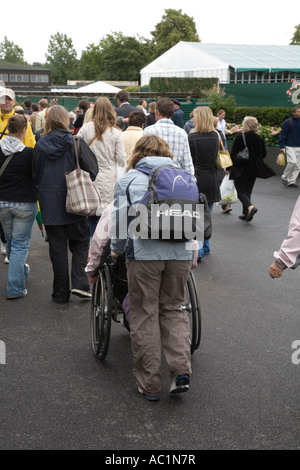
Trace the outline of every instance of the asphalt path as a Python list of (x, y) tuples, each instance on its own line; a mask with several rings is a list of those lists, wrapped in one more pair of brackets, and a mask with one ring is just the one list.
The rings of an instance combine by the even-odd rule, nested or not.
[(272, 280), (267, 273), (275, 251), (285, 237), (291, 213), (300, 189), (282, 187), (279, 176), (267, 180), (258, 180), (253, 191), (253, 202), (259, 210), (250, 224), (240, 220), (241, 203), (235, 203), (231, 214), (223, 215), (219, 206), (214, 207), (211, 252), (198, 266), (195, 272), (202, 309), (202, 338), (200, 347), (192, 356), (193, 371), (190, 392), (172, 398), (168, 393), (170, 381), (164, 363), (162, 399), (157, 403), (149, 403), (137, 392), (133, 378), (129, 333), (121, 326), (113, 322), (110, 348), (106, 360), (102, 363), (93, 355), (90, 344), (90, 316), (89, 301), (73, 297), (67, 305), (55, 305), (51, 299), (52, 271), (48, 253), (48, 245), (35, 224), (28, 261), (32, 269), (27, 284), (28, 296), (22, 300), (7, 301), (5, 295), (7, 267), (0, 258), (0, 339), (6, 347), (6, 364), (0, 364), (0, 450), (7, 450), (90, 450), (120, 451), (125, 450), (188, 451), (205, 450), (261, 450), (300, 449), (299, 421), (300, 415), (300, 365), (292, 363), (292, 343), (300, 339), (299, 271), (287, 270), (281, 279)]

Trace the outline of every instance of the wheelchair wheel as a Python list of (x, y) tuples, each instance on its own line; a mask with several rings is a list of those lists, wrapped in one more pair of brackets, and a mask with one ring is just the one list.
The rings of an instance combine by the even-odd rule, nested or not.
[(193, 353), (199, 346), (201, 338), (201, 312), (200, 305), (197, 292), (197, 288), (195, 279), (193, 273), (191, 272), (188, 279), (185, 294), (185, 301), (181, 308), (187, 313), (190, 323), (190, 333), (191, 353)]
[(112, 287), (110, 273), (108, 268), (105, 264), (103, 268), (99, 269), (99, 278), (93, 287), (91, 313), (91, 341), (94, 354), (98, 356), (100, 360), (104, 360), (107, 354), (109, 345), (111, 328), (112, 310)]

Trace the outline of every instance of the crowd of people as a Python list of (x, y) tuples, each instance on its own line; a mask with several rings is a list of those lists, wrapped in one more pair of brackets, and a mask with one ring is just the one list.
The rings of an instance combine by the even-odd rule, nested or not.
[[(269, 178), (276, 173), (265, 163), (266, 149), (263, 138), (258, 135), (258, 123), (255, 117), (246, 116), (243, 122), (243, 131), (235, 136), (231, 152), (233, 165), (220, 171), (215, 164), (222, 143), (227, 150), (227, 131), (224, 110), (219, 110), (216, 117), (208, 106), (196, 106), (185, 124), (180, 101), (163, 98), (149, 104), (143, 98), (137, 106), (131, 106), (128, 91), (122, 90), (116, 95), (117, 107), (106, 98), (98, 98), (95, 103), (81, 99), (77, 108), (70, 112), (55, 100), (50, 103), (44, 98), (36, 104), (25, 99), (23, 107), (17, 106), (14, 90), (3, 88), (0, 92), (0, 210), (1, 250), (8, 265), (7, 300), (20, 299), (27, 295), (26, 280), (30, 270), (27, 260), (33, 226), (39, 205), (49, 244), (49, 254), (53, 269), (52, 300), (57, 303), (68, 303), (71, 293), (85, 299), (91, 299), (90, 285), (97, 281), (97, 268), (91, 263), (87, 265), (94, 233), (102, 215), (110, 212), (112, 225), (111, 256), (115, 260), (126, 251), (130, 318), (130, 331), (134, 374), (138, 390), (150, 401), (159, 401), (161, 392), (161, 351), (164, 351), (171, 378), (170, 394), (185, 392), (190, 388), (191, 366), (188, 319), (181, 311), (187, 279), (192, 267), (193, 249), (191, 245), (170, 241), (124, 238), (119, 237), (117, 224), (121, 212), (141, 200), (148, 187), (149, 176), (147, 172), (160, 165), (167, 165), (185, 170), (197, 183), (199, 193), (205, 194), (210, 212), (216, 203), (221, 201), (220, 186), (225, 174), (233, 180), (242, 206), (241, 221), (250, 222), (258, 210), (251, 199), (256, 178)], [(87, 217), (71, 214), (66, 211), (66, 189), (65, 173), (72, 171), (75, 166), (73, 135), (80, 137), (80, 167), (88, 172), (100, 192), (102, 202), (96, 215)], [(300, 105), (294, 109), (292, 118), (284, 123), (279, 147), (286, 152), (287, 164), (282, 179), (285, 186), (294, 187), (300, 170)], [(298, 200), (291, 221), (289, 235), (277, 254), (270, 270), (271, 277), (280, 277), (284, 268), (295, 268), (299, 263), (299, 233), (300, 221)], [(199, 261), (211, 250), (209, 240), (199, 240), (197, 249)], [(248, 148), (248, 159), (241, 161), (238, 154)], [(222, 212), (230, 215), (231, 207), (223, 204)], [(70, 275), (68, 260), (70, 250), (72, 257)]]

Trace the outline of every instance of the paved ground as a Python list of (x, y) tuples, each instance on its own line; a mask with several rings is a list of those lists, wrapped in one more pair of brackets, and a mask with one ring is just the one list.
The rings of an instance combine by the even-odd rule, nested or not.
[(195, 273), (202, 305), (203, 332), (200, 348), (193, 354), (193, 377), (189, 393), (174, 398), (168, 395), (169, 381), (165, 368), (162, 400), (158, 403), (148, 403), (136, 392), (131, 371), (130, 341), (127, 331), (117, 324), (113, 324), (111, 344), (106, 361), (102, 364), (93, 355), (90, 348), (89, 307), (86, 301), (74, 297), (68, 305), (58, 306), (51, 302), (52, 271), (48, 256), (48, 246), (35, 226), (28, 263), (31, 267), (27, 297), (17, 301), (5, 300), (6, 266), (0, 258), (0, 339), (6, 343), (6, 365), (0, 364), (0, 449), (80, 449), (131, 450), (276, 449), (300, 449), (299, 425), (300, 409), (299, 382), (300, 366), (292, 363), (292, 342), (300, 340), (299, 299), (299, 271), (286, 271), (281, 280), (273, 280), (267, 275), (273, 252), (285, 236), (290, 215), (300, 190), (283, 188), (278, 176), (267, 181), (258, 180), (254, 190), (253, 202), (260, 209), (252, 222), (248, 224), (238, 219), (241, 209), (240, 203), (235, 204), (231, 215), (222, 215), (218, 206), (214, 207), (212, 251), (199, 265)]

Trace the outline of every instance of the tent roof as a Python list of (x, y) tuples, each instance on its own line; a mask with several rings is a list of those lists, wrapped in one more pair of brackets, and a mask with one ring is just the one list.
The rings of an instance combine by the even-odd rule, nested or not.
[(94, 82), (76, 89), (76, 92), (100, 93), (116, 93), (121, 90), (120, 89), (120, 88), (115, 87), (104, 82), (100, 81), (95, 81), (97, 82)]
[(261, 45), (227, 44), (208, 44), (196, 42), (185, 42), (181, 41), (141, 70), (141, 73), (146, 73), (164, 71), (189, 71), (203, 69), (222, 69), (232, 67), (238, 72), (251, 70), (271, 72), (282, 71), (300, 71), (300, 46)]
[(78, 93), (82, 94), (87, 93), (116, 93), (121, 90), (118, 88), (101, 81), (95, 81), (97, 82), (90, 83), (87, 85), (80, 87), (76, 89), (53, 89), (50, 91), (57, 91), (75, 94)]

